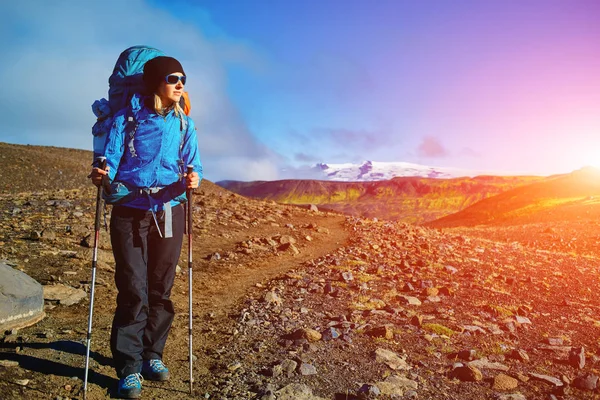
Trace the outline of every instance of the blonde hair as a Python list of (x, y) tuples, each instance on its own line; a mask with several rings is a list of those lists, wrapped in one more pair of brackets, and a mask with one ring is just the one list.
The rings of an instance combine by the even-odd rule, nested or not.
[(183, 119), (185, 115), (184, 111), (181, 106), (179, 102), (173, 102), (171, 106), (165, 108), (159, 95), (154, 93), (154, 108), (157, 114), (165, 116), (173, 109), (175, 114), (178, 118)]

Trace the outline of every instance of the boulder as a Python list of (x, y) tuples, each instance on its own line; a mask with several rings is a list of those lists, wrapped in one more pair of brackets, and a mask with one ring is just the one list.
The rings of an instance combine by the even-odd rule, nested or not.
[(57, 302), (62, 305), (68, 306), (79, 303), (82, 300), (87, 297), (86, 292), (80, 289), (78, 289), (62, 284), (58, 284), (54, 285), (47, 285), (43, 286), (43, 293), (44, 299), (53, 302)]
[(43, 290), (42, 285), (24, 273), (11, 267), (5, 261), (0, 261), (0, 331), (22, 328), (36, 323), (45, 317), (44, 308)]

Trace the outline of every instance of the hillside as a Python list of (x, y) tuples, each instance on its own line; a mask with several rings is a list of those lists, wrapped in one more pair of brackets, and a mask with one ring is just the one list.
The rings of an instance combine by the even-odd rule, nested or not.
[(425, 227), (442, 228), (447, 231), (459, 234), (466, 233), (470, 235), (504, 242), (509, 241), (516, 241), (533, 248), (593, 255), (600, 244), (600, 171), (593, 168), (585, 168), (566, 175), (551, 177), (545, 181), (514, 189), (482, 201), (457, 213), (426, 223)]
[[(590, 234), (598, 225), (583, 230), (575, 214), (564, 214), (565, 218), (558, 223), (516, 225), (508, 240), (492, 240), (493, 226), (480, 238), (478, 228), (428, 228), (400, 222), (352, 217), (243, 197), (205, 181), (195, 193), (193, 208), (194, 262), (193, 299), (193, 393), (189, 395), (188, 366), (188, 277), (186, 248), (182, 252), (172, 294), (176, 315), (163, 359), (172, 373), (169, 382), (143, 382), (142, 399), (284, 400), (397, 399), (465, 400), (590, 399), (597, 397), (600, 365), (600, 322), (598, 318), (600, 282), (598, 238)], [(19, 156), (33, 159), (41, 165), (53, 165), (49, 155), (75, 167), (62, 173), (85, 182), (69, 189), (38, 190), (46, 176), (31, 174), (17, 159), (4, 158), (19, 166), (9, 178), (3, 177), (0, 184), (15, 190), (0, 193), (0, 260), (53, 288), (62, 287), (89, 293), (91, 269), (95, 190), (86, 180), (89, 153), (21, 146)], [(46, 318), (31, 327), (0, 332), (0, 399), (81, 399), (89, 298), (85, 297), (76, 303), (48, 298), (45, 306)], [(108, 340), (117, 292), (113, 283), (115, 268), (107, 232), (103, 229), (100, 234), (88, 400), (114, 398), (116, 381)], [(587, 243), (588, 253), (550, 249), (547, 243)], [(24, 190), (9, 181), (27, 181), (31, 190)], [(553, 240), (541, 241), (540, 229), (548, 230)], [(537, 187), (541, 199), (546, 189)]]
[(88, 185), (87, 175), (91, 169), (91, 165), (93, 156), (91, 151), (44, 146), (17, 145), (0, 142), (0, 159), (2, 166), (0, 170), (0, 193), (15, 193), (40, 190), (51, 191), (63, 189), (73, 189)]
[(457, 212), (479, 201), (517, 187), (544, 180), (546, 178), (531, 176), (480, 176), (472, 178), (438, 179), (413, 177), (399, 177), (387, 181), (369, 182), (337, 182), (306, 180), (294, 180), (243, 182), (231, 181), (216, 182), (222, 187), (247, 197), (270, 200), (286, 204), (314, 204), (324, 209), (340, 212), (349, 215), (417, 223), (429, 221)]
[(596, 213), (600, 204), (600, 171), (592, 168), (587, 168), (565, 175), (552, 177), (540, 182), (536, 182), (529, 185), (516, 188), (483, 200), (461, 211), (429, 223), (426, 226), (435, 227), (469, 226), (495, 224), (520, 224), (542, 220), (546, 221), (571, 220), (582, 214)]

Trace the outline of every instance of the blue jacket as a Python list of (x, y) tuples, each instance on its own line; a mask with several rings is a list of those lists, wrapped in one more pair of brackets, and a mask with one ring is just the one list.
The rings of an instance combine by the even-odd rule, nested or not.
[[(146, 97), (135, 95), (131, 99), (130, 108), (121, 110), (115, 115), (113, 124), (107, 137), (104, 153), (110, 168), (108, 176), (114, 191), (122, 190), (133, 194), (123, 198), (118, 204), (134, 208), (157, 211), (163, 209), (163, 203), (170, 202), (172, 206), (186, 201), (185, 182), (181, 177), (187, 165), (192, 165), (202, 179), (202, 167), (199, 156), (197, 135), (193, 120), (185, 115), (186, 123), (182, 130), (181, 120), (172, 111), (164, 117), (145, 105)], [(139, 189), (150, 189), (159, 193), (150, 194)], [(127, 122), (128, 116), (133, 116), (135, 123)], [(179, 164), (180, 156), (184, 164)], [(133, 141), (131, 136), (133, 131)]]

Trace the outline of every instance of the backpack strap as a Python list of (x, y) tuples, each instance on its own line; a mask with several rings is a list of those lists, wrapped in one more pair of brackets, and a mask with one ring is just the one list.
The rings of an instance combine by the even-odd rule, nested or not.
[(180, 120), (180, 137), (179, 154), (179, 158), (178, 162), (179, 166), (179, 175), (180, 179), (183, 179), (183, 175), (185, 170), (185, 165), (183, 158), (183, 148), (185, 137), (187, 133), (188, 127), (188, 123), (187, 116), (183, 116)]
[(138, 126), (138, 122), (133, 112), (129, 106), (125, 115), (126, 121), (125, 132), (128, 132), (128, 140), (127, 145), (131, 155), (131, 157), (137, 157), (137, 156), (134, 144), (135, 134)]

